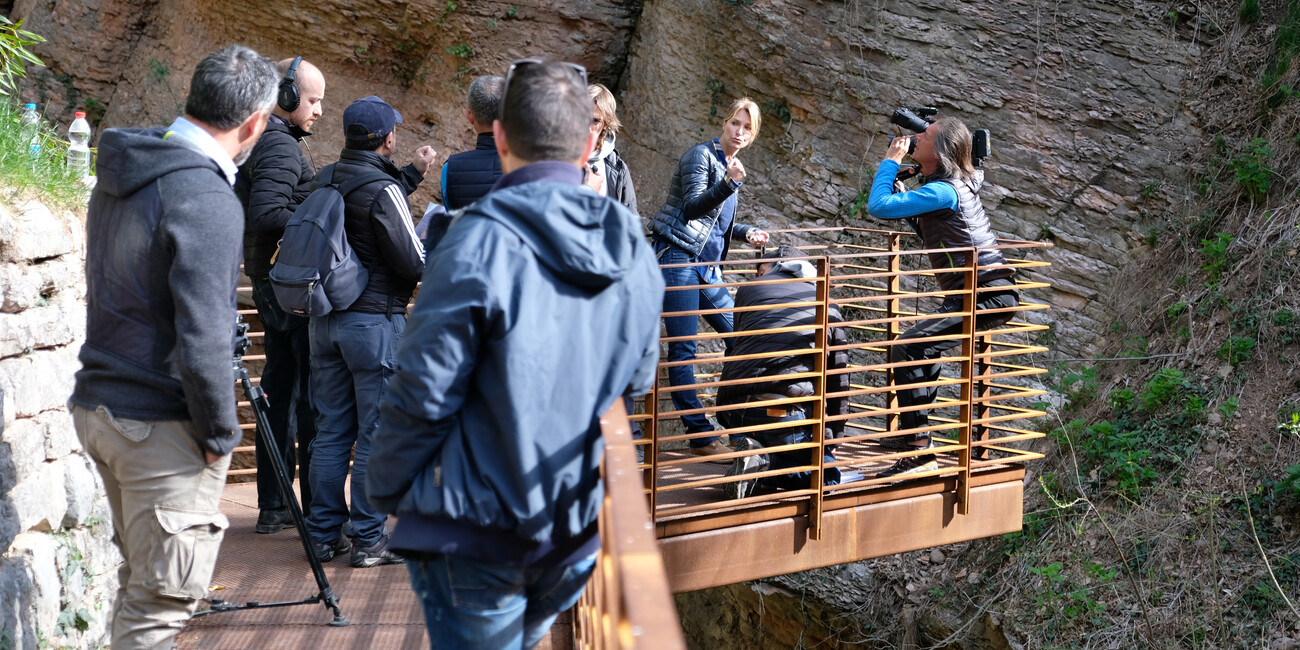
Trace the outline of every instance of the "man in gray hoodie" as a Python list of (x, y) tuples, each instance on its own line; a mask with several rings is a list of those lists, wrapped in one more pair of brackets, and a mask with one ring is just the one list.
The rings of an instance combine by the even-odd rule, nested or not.
[(530, 648), (547, 632), (557, 613), (575, 603), (593, 569), (599, 542), (597, 519), (604, 495), (598, 469), (603, 449), (599, 416), (624, 395), (646, 392), (655, 380), (663, 280), (635, 213), (583, 186), (581, 167), (596, 142), (588, 127), (593, 112), (582, 67), (527, 59), (512, 65), (494, 135), (505, 174), (485, 197), (466, 210), (428, 257), (423, 286), (397, 353), (396, 372), (387, 387), (371, 452), (366, 488), (372, 504), (399, 517), (389, 546), (407, 558), (412, 584), (424, 608), (432, 648)]
[(70, 404), (77, 435), (103, 478), (112, 514), (116, 542), (124, 558), (112, 620), (112, 648), (167, 648), (206, 594), (227, 519), (218, 509), (231, 452), (241, 439), (233, 387), (235, 296), (244, 224), (243, 211), (232, 189), (238, 165), (260, 137), (275, 99), (278, 76), (274, 64), (244, 46), (230, 46), (201, 60), (193, 76), (184, 114), (167, 128), (106, 130), (100, 141), (96, 183), (87, 217), (87, 336)]

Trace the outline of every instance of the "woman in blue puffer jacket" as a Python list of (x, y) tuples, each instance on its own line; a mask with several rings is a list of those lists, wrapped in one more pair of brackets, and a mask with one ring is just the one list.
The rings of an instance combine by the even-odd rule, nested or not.
[[(740, 98), (731, 105), (720, 137), (694, 146), (681, 157), (674, 173), (667, 201), (648, 224), (660, 265), (697, 264), (662, 270), (667, 288), (663, 309), (665, 313), (712, 309), (730, 309), (734, 303), (726, 288), (713, 286), (722, 282), (720, 268), (712, 264), (725, 259), (732, 240), (745, 241), (757, 247), (768, 241), (767, 232), (736, 222), (738, 192), (746, 176), (744, 167), (736, 155), (756, 138), (762, 120), (758, 106), (748, 98)], [(695, 358), (698, 318), (693, 315), (664, 318), (668, 337), (689, 337), (693, 339), (669, 343), (667, 361), (682, 361)], [(716, 437), (701, 437), (690, 441), (692, 455), (712, 456), (733, 451)], [(671, 392), (676, 410), (702, 409), (695, 389)], [(695, 384), (693, 365), (669, 367), (668, 373), (671, 386)], [(712, 431), (714, 427), (703, 413), (681, 416), (688, 434)], [(734, 331), (731, 313), (707, 314), (705, 318), (719, 334)], [(674, 290), (673, 287), (700, 287), (696, 290)]]

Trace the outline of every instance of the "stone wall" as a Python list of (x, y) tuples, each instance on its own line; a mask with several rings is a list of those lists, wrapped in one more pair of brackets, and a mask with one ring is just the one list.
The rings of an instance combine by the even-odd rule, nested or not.
[(103, 647), (121, 557), (112, 542), (112, 526), (101, 479), (78, 442), (65, 403), (71, 392), (85, 323), (82, 221), (70, 212), (53, 212), (37, 201), (0, 202), (0, 413), (0, 548), (8, 549), (0, 557), (0, 648), (31, 649), (50, 646)]

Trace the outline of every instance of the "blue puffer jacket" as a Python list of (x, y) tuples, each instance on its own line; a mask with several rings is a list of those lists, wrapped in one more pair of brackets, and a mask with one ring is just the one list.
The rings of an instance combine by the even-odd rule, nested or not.
[[(648, 223), (648, 230), (656, 239), (665, 241), (686, 251), (693, 257), (698, 257), (720, 216), (721, 208), (728, 197), (735, 192), (728, 180), (725, 167), (714, 154), (712, 142), (706, 142), (694, 146), (681, 156), (671, 182), (668, 198), (660, 210)], [(734, 220), (726, 238), (728, 247), (731, 240), (743, 241), (745, 237), (754, 227), (742, 224)], [(726, 259), (726, 248), (720, 258)]]
[(655, 377), (664, 283), (651, 249), (646, 245), (636, 216), (618, 203), (581, 186), (581, 170), (569, 163), (539, 162), (504, 176), (494, 189), (456, 220), (430, 256), (423, 284), (397, 352), (397, 372), (388, 384), (369, 461), (367, 492), (373, 505), (400, 518), (391, 544), (397, 550), (463, 555), (504, 565), (560, 564), (595, 540), (595, 523), (604, 496), (598, 469), (603, 447), (598, 417), (622, 395), (647, 392)]

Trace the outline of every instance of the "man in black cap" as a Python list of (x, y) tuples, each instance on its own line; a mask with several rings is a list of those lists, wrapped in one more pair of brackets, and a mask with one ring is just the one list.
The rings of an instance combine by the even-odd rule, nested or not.
[[(365, 478), (371, 437), (378, 422), (378, 402), (395, 367), (394, 348), (406, 325), (406, 308), (424, 268), (424, 248), (413, 227), (407, 196), (416, 189), (437, 154), (428, 145), (417, 149), (413, 163), (399, 170), (390, 159), (397, 147), (395, 127), (403, 121), (400, 114), (380, 98), (371, 96), (353, 102), (343, 113), (346, 144), (337, 163), (321, 169), (317, 183), (345, 183), (361, 174), (377, 177), (346, 195), (344, 226), (348, 242), (369, 273), (368, 285), (351, 306), (310, 320), (311, 400), (318, 412), (317, 437), (312, 449), (310, 475), (313, 504), (306, 523), (318, 558), (324, 562), (349, 549), (353, 567), (367, 567), (402, 561), (389, 551), (384, 515), (371, 506), (365, 494)], [(350, 510), (343, 491), (352, 459), (351, 503)], [(341, 533), (350, 513), (355, 547)]]

